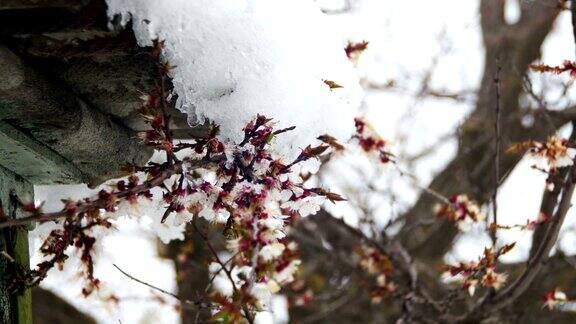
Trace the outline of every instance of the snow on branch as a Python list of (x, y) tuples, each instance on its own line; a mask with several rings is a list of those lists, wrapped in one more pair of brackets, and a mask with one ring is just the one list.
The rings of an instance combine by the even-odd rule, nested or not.
[[(328, 133), (342, 140), (349, 138), (353, 130), (350, 124), (360, 100), (361, 90), (352, 63), (347, 59), (346, 43), (332, 33), (331, 23), (313, 1), (299, 0), (136, 0), (108, 0), (108, 13), (111, 18), (120, 14), (122, 26), (131, 21), (140, 46), (149, 46), (155, 38), (165, 40), (164, 59), (176, 67), (170, 73), (177, 98), (177, 107), (187, 114), (191, 124), (208, 120), (220, 125), (223, 138), (238, 141), (242, 138), (232, 130), (240, 129), (259, 113), (279, 121), (279, 127), (296, 126), (298, 131), (291, 137), (279, 138), (277, 148), (290, 160), (298, 149), (312, 142), (317, 136)], [(329, 86), (327, 80), (340, 86), (336, 88)]]

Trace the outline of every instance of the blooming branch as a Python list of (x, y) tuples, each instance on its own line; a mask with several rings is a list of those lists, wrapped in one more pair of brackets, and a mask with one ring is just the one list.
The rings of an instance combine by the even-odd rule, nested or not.
[(531, 69), (537, 72), (544, 73), (549, 73), (560, 74), (568, 71), (571, 77), (576, 78), (576, 63), (572, 61), (565, 60), (562, 65), (556, 66), (552, 66), (544, 64), (534, 64), (530, 65)]
[(436, 216), (442, 218), (455, 222), (460, 230), (467, 231), (472, 223), (477, 223), (485, 220), (486, 217), (481, 213), (478, 205), (473, 201), (469, 199), (466, 194), (450, 196), (448, 203), (436, 204), (434, 208), (434, 212)]
[(493, 288), (497, 290), (501, 288), (507, 280), (507, 274), (503, 273), (498, 273), (495, 271), (497, 259), (508, 252), (514, 247), (515, 243), (504, 245), (504, 246), (495, 251), (494, 248), (486, 248), (483, 255), (478, 262), (462, 262), (452, 265), (446, 265), (444, 275), (445, 278), (453, 278), (461, 282), (463, 289), (466, 289), (471, 296), (475, 294), (476, 289), (478, 285), (489, 288)]

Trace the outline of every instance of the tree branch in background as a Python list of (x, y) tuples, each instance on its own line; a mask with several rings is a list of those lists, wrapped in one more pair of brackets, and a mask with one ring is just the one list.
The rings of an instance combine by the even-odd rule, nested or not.
[[(480, 203), (487, 203), (495, 186), (494, 179), (485, 175), (495, 173), (495, 166), (493, 162), (495, 135), (491, 126), (494, 122), (495, 92), (493, 79), (498, 65), (502, 66), (501, 79), (501, 112), (502, 146), (506, 147), (513, 143), (529, 139), (542, 140), (561, 126), (566, 123), (566, 119), (555, 119), (552, 130), (547, 124), (538, 121), (544, 115), (535, 115), (537, 121), (531, 126), (522, 125), (522, 119), (526, 114), (519, 105), (519, 98), (522, 91), (522, 75), (526, 73), (531, 62), (539, 57), (541, 46), (560, 10), (543, 5), (539, 2), (529, 4), (523, 3), (524, 18), (517, 25), (507, 25), (503, 19), (504, 0), (482, 0), (481, 5), (481, 22), (486, 50), (485, 67), (475, 109), (463, 123), (459, 140), (459, 148), (455, 158), (434, 178), (429, 187), (446, 196), (464, 192)], [(401, 230), (398, 236), (408, 250), (413, 252), (415, 257), (432, 261), (442, 257), (452, 245), (456, 232), (452, 224), (445, 222), (437, 222), (432, 226), (419, 228), (414, 231)], [(431, 211), (435, 201), (427, 195), (421, 195), (415, 205), (405, 214), (406, 228), (410, 228), (410, 224), (426, 219), (434, 219)], [(515, 156), (506, 155), (501, 157), (499, 165), (500, 174), (506, 177), (520, 159)], [(431, 240), (436, 244), (424, 244)], [(501, 62), (496, 64), (497, 56)]]

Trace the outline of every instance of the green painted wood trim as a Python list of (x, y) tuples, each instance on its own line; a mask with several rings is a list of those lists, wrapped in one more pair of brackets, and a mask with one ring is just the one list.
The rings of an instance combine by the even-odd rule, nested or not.
[[(14, 271), (16, 267), (11, 262), (7, 257), (0, 256), (0, 323), (21, 324), (32, 324), (32, 303), (30, 290), (26, 290), (23, 294), (18, 296), (10, 293), (8, 287), (10, 284), (10, 271)], [(0, 197), (5, 213), (10, 217), (21, 217), (21, 213), (16, 210), (10, 199), (10, 192), (14, 191), (18, 196), (32, 199), (33, 195), (33, 185), (18, 175), (0, 166)], [(20, 267), (29, 268), (28, 228), (20, 228), (18, 229), (4, 229), (0, 231), (0, 251), (4, 251), (10, 255)]]
[[(17, 263), (25, 269), (30, 269), (30, 262), (28, 238), (28, 229), (24, 228), (16, 229), (15, 238), (14, 256)], [(26, 289), (22, 294), (16, 297), (17, 317), (17, 324), (32, 324), (32, 298), (31, 289)]]

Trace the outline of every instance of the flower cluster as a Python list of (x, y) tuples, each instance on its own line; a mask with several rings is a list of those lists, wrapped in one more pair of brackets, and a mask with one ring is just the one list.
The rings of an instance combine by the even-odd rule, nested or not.
[(573, 160), (576, 153), (575, 149), (571, 147), (569, 141), (566, 139), (561, 139), (556, 136), (550, 136), (546, 142), (529, 141), (513, 144), (507, 151), (513, 153), (524, 152), (528, 152), (530, 156), (536, 160), (536, 164), (531, 167), (540, 170), (548, 175), (548, 178), (546, 179), (547, 189), (551, 191), (554, 189), (554, 176), (559, 168), (573, 165)]
[(455, 222), (460, 230), (467, 231), (473, 223), (477, 223), (485, 220), (485, 215), (482, 214), (478, 205), (473, 201), (469, 199), (467, 195), (462, 194), (450, 197), (448, 202), (443, 204), (438, 204), (434, 206), (434, 212), (436, 216)]
[(511, 250), (515, 244), (514, 243), (507, 245), (505, 245), (496, 251), (492, 248), (486, 248), (483, 255), (478, 262), (462, 262), (452, 265), (446, 265), (444, 274), (442, 275), (447, 279), (454, 279), (462, 283), (463, 288), (466, 289), (471, 296), (474, 294), (478, 285), (488, 288), (500, 289), (507, 279), (507, 274), (503, 273), (497, 273), (495, 270), (498, 258)]
[(546, 142), (529, 141), (513, 144), (508, 150), (508, 152), (516, 153), (517, 152), (524, 152), (528, 151), (530, 155), (546, 166), (550, 172), (554, 172), (558, 168), (569, 166), (573, 164), (573, 157), (576, 152), (573, 148), (570, 147), (567, 139), (561, 139), (556, 136), (550, 136)]
[[(270, 147), (276, 137), (295, 128), (275, 129), (273, 120), (259, 115), (243, 128), (243, 139), (240, 143), (224, 142), (218, 138), (219, 127), (212, 125), (206, 134), (198, 135), (188, 142), (174, 142), (167, 108), (174, 104), (172, 94), (167, 88), (168, 74), (172, 67), (166, 63), (158, 63), (159, 79), (154, 88), (143, 97), (143, 106), (139, 111), (150, 128), (139, 135), (143, 143), (165, 154), (165, 161), (161, 163), (149, 162), (146, 166), (126, 165), (123, 169), (128, 177), (111, 182), (95, 196), (78, 201), (67, 201), (60, 212), (43, 213), (40, 206), (22, 203), (20, 207), (28, 215), (19, 222), (64, 220), (61, 227), (52, 231), (40, 250), (50, 259), (38, 265), (37, 270), (23, 271), (20, 280), (30, 286), (39, 283), (50, 269), (63, 263), (68, 257), (67, 250), (71, 245), (76, 248), (85, 267), (84, 273), (89, 284), (83, 291), (86, 296), (99, 287), (99, 281), (93, 275), (93, 251), (96, 240), (91, 234), (91, 229), (98, 226), (109, 228), (112, 223), (108, 220), (125, 211), (135, 217), (140, 216), (138, 205), (152, 200), (161, 201), (164, 209), (159, 224), (183, 228), (186, 223), (202, 238), (214, 261), (210, 267), (214, 277), (212, 303), (218, 308), (215, 315), (229, 319), (245, 319), (253, 323), (254, 312), (269, 309), (271, 296), (294, 280), (300, 264), (298, 248), (287, 236), (290, 226), (298, 219), (317, 212), (324, 201), (339, 201), (343, 198), (324, 189), (305, 186), (303, 178), (297, 174), (296, 165), (316, 159), (330, 150), (340, 150), (341, 146), (330, 136), (319, 138), (326, 143), (307, 147), (292, 161), (285, 161)], [(208, 230), (222, 230), (232, 257), (224, 263), (210, 241)], [(163, 43), (155, 41), (152, 55), (159, 61)], [(207, 226), (199, 225), (199, 219), (204, 219)]]
[[(341, 200), (339, 196), (320, 188), (306, 188), (297, 179), (290, 169), (298, 163), (317, 157), (329, 148), (324, 145), (306, 147), (291, 164), (274, 157), (267, 144), (280, 132), (273, 130), (271, 120), (259, 115), (256, 120), (248, 124), (244, 130), (245, 138), (239, 145), (226, 145), (221, 149), (224, 159), (215, 169), (216, 180), (209, 184), (203, 179), (184, 178), (181, 187), (173, 191), (182, 196), (176, 200), (179, 207), (174, 209), (185, 215), (184, 219), (202, 217), (209, 221), (223, 223), (229, 236), (226, 247), (233, 256), (228, 265), (214, 274), (221, 279), (229, 273), (231, 280), (230, 285), (221, 285), (215, 289), (214, 294), (217, 300), (227, 300), (238, 305), (243, 301), (250, 305), (250, 310), (263, 310), (269, 308), (271, 297), (284, 286), (292, 282), (300, 264), (297, 245), (287, 239), (287, 229), (297, 219), (317, 212), (325, 199)], [(221, 310), (229, 313), (234, 311), (241, 312), (240, 308), (233, 309), (226, 307)]]
[[(100, 208), (91, 208), (82, 213), (81, 215), (75, 216), (75, 211), (82, 202), (64, 201), (64, 211), (70, 216), (57, 228), (51, 231), (41, 246), (40, 251), (45, 260), (41, 262), (32, 270), (17, 271), (17, 277), (14, 283), (14, 290), (20, 290), (26, 287), (38, 285), (47, 275), (49, 270), (55, 267), (62, 269), (66, 260), (69, 258), (70, 248), (75, 249), (78, 253), (79, 259), (83, 267), (81, 273), (85, 279), (86, 283), (81, 293), (85, 296), (89, 295), (100, 286), (100, 280), (94, 277), (94, 253), (96, 241), (96, 237), (92, 234), (92, 230), (98, 227), (109, 228), (113, 225), (104, 217)], [(41, 206), (36, 206), (32, 203), (28, 203), (21, 207), (29, 213), (41, 214)]]
[[(23, 210), (40, 220), (47, 220), (57, 216), (66, 219), (62, 228), (53, 231), (43, 245), (42, 252), (47, 255), (54, 255), (52, 259), (38, 265), (38, 269), (31, 272), (27, 280), (32, 283), (38, 283), (54, 265), (63, 263), (67, 259), (66, 248), (73, 245), (81, 252), (81, 259), (86, 265), (86, 276), (90, 284), (84, 291), (87, 296), (98, 286), (98, 280), (93, 277), (93, 264), (91, 252), (96, 240), (89, 235), (88, 229), (97, 226), (111, 227), (111, 223), (104, 217), (115, 217), (120, 210), (135, 209), (144, 201), (153, 200), (152, 187), (162, 190), (161, 201), (166, 208), (160, 223), (172, 218), (173, 227), (190, 222), (213, 253), (214, 264), (211, 268), (215, 277), (213, 300), (228, 317), (249, 317), (252, 312), (269, 309), (271, 297), (284, 286), (293, 282), (300, 263), (297, 245), (286, 237), (289, 227), (298, 219), (317, 212), (324, 200), (337, 201), (344, 199), (322, 188), (306, 187), (292, 169), (295, 165), (318, 157), (329, 149), (330, 145), (307, 146), (292, 162), (285, 162), (269, 149), (274, 137), (291, 129), (275, 130), (273, 121), (259, 115), (244, 128), (244, 140), (238, 144), (221, 142), (217, 137), (217, 131), (212, 131), (208, 136), (196, 139), (193, 143), (165, 143), (170, 140), (169, 132), (157, 120), (167, 121), (159, 114), (152, 116), (152, 109), (144, 111), (146, 120), (151, 121), (151, 130), (147, 132), (146, 143), (164, 151), (167, 159), (164, 163), (151, 163), (143, 167), (132, 166), (125, 169), (133, 174), (124, 179), (114, 181), (94, 197), (75, 202), (67, 201), (61, 213), (43, 214), (39, 207), (22, 203)], [(207, 221), (209, 230), (218, 227), (223, 230), (229, 252), (234, 256), (224, 263), (211, 247), (208, 237), (196, 224), (199, 217)], [(177, 156), (176, 152), (186, 154)], [(143, 173), (145, 180), (140, 180)]]
[(356, 133), (353, 137), (353, 139), (356, 139), (361, 149), (368, 153), (371, 153), (377, 156), (380, 162), (387, 163), (392, 161), (393, 155), (386, 150), (386, 141), (379, 136), (374, 128), (363, 118), (358, 117), (353, 121), (355, 121)]
[[(174, 213), (176, 225), (186, 222), (195, 222), (197, 218), (202, 218), (213, 224), (223, 226), (227, 239), (227, 248), (233, 257), (225, 264), (216, 257), (212, 267), (216, 283), (213, 287), (213, 300), (221, 305), (221, 311), (232, 317), (249, 312), (269, 309), (271, 297), (284, 286), (292, 282), (300, 264), (297, 245), (287, 239), (287, 232), (291, 224), (299, 218), (315, 213), (326, 199), (333, 201), (343, 200), (340, 196), (320, 188), (306, 188), (292, 171), (292, 167), (299, 163), (315, 158), (327, 151), (329, 146), (323, 145), (306, 147), (294, 161), (288, 163), (275, 156), (269, 147), (275, 136), (291, 129), (274, 130), (272, 121), (263, 116), (259, 116), (244, 128), (244, 138), (240, 144), (223, 143), (214, 136), (185, 146), (193, 149), (182, 163), (182, 170), (170, 188), (166, 187), (162, 198), (167, 205), (164, 221)], [(174, 150), (179, 151), (182, 145), (175, 145)]]
[(380, 303), (384, 297), (394, 292), (396, 289), (395, 285), (391, 282), (389, 277), (393, 269), (390, 259), (375, 248), (364, 246), (358, 249), (358, 254), (360, 258), (359, 265), (367, 274), (375, 278), (375, 288), (372, 288), (371, 293), (371, 301), (376, 304)]
[(545, 160), (550, 170), (555, 170), (559, 168), (572, 165), (573, 161), (574, 149), (568, 147), (568, 140), (559, 138), (555, 136), (551, 136), (546, 143), (542, 143), (534, 141), (530, 143), (529, 153), (534, 157)]

